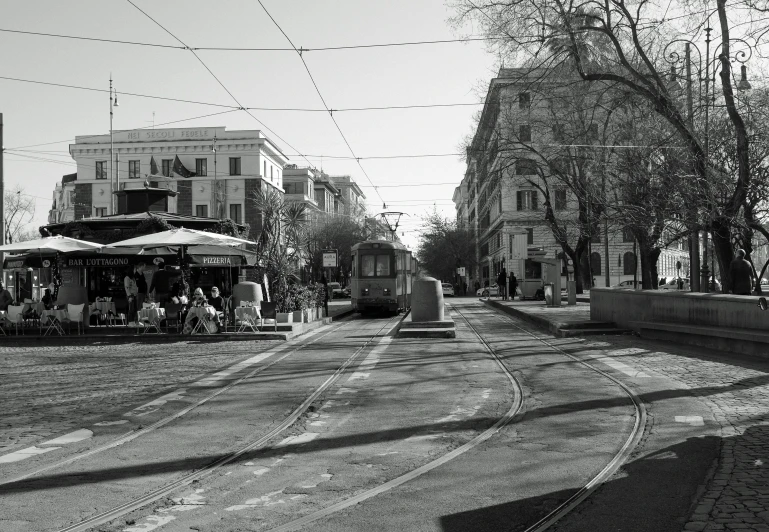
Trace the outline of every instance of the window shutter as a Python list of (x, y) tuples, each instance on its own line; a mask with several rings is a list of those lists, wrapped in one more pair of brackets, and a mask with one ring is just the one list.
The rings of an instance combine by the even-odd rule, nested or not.
[(532, 210), (538, 210), (538, 192), (537, 190), (533, 190), (529, 193), (531, 193), (531, 202)]
[(518, 191), (516, 192), (517, 204), (517, 210), (522, 212), (523, 208), (523, 200), (522, 196), (523, 192), (522, 191)]

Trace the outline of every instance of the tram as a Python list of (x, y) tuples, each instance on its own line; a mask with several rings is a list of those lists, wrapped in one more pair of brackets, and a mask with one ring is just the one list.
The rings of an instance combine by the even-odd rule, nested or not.
[(362, 313), (372, 311), (387, 311), (396, 313), (410, 308), (412, 288), (412, 280), (417, 274), (417, 266), (410, 250), (400, 243), (381, 240), (359, 242), (352, 247), (352, 279), (351, 296), (353, 309)]

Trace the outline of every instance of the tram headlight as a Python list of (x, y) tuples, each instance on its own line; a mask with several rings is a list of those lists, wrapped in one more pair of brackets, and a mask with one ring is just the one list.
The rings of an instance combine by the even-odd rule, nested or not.
[(361, 293), (362, 296), (366, 296), (369, 295), (369, 289), (367, 288), (362, 288)]
[(391, 290), (388, 288), (384, 288), (383, 291), (383, 295), (388, 296), (391, 294)]

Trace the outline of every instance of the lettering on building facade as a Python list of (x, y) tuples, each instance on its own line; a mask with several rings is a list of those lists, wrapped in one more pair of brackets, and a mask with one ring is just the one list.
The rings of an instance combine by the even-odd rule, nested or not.
[(212, 134), (211, 130), (207, 129), (186, 129), (184, 130), (144, 130), (127, 132), (127, 140), (131, 141), (154, 140), (185, 140), (211, 138)]
[(230, 265), (231, 263), (230, 257), (222, 256), (204, 256), (202, 259), (202, 264), (206, 265), (207, 264), (215, 265), (218, 264), (223, 264)]
[(112, 267), (127, 266), (130, 260), (126, 257), (112, 257), (110, 258), (70, 258), (66, 260), (66, 267)]

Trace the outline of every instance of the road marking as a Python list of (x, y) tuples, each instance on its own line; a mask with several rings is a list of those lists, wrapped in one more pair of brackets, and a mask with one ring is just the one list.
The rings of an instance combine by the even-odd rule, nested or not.
[(283, 440), (274, 447), (278, 448), (285, 447), (291, 445), (298, 445), (310, 442), (319, 436), (319, 433), (307, 432), (302, 434), (294, 436), (288, 437)]
[(684, 423), (688, 424), (692, 426), (704, 426), (704, 421), (702, 416), (675, 416), (675, 422), (680, 423)]
[(186, 392), (186, 389), (178, 389), (178, 390), (171, 392), (156, 399), (150, 402), (140, 406), (122, 415), (131, 416), (140, 417), (156, 411), (158, 409), (152, 407), (159, 407), (164, 405), (170, 401), (177, 401), (182, 400), (183, 396)]
[(91, 438), (93, 435), (93, 431), (86, 429), (80, 429), (70, 433), (42, 443), (39, 445), (64, 445), (81, 441)]
[(261, 476), (270, 471), (270, 469), (265, 467), (263, 467), (254, 471), (253, 472), (254, 475)]
[(8, 463), (17, 462), (31, 457), (49, 452), (61, 448), (59, 447), (52, 447), (40, 448), (34, 446), (19, 450), (0, 457), (0, 463)]
[(604, 355), (595, 355), (591, 354), (589, 357), (602, 363), (628, 376), (635, 378), (650, 378), (650, 375), (640, 370), (638, 370), (620, 361)]
[(367, 372), (359, 372), (355, 371), (348, 379), (348, 382), (355, 380), (368, 378), (371, 374)]
[(146, 523), (139, 525), (133, 526), (123, 529), (123, 532), (149, 532), (158, 528), (176, 519), (176, 516), (168, 515), (161, 516), (153, 515), (146, 518)]
[(127, 420), (117, 420), (115, 421), (105, 421), (93, 424), (95, 425), (93, 426), (108, 426), (124, 424), (130, 422)]

